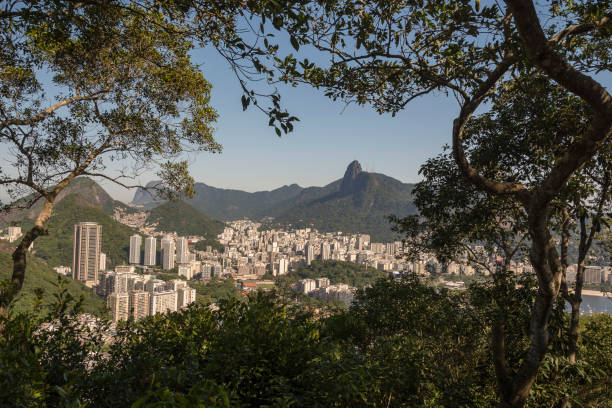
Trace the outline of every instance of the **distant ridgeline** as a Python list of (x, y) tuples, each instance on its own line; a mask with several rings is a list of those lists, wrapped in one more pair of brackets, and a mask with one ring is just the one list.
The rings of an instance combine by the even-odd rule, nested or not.
[[(271, 216), (275, 225), (296, 228), (313, 227), (323, 232), (341, 231), (347, 233), (369, 233), (373, 241), (391, 241), (399, 238), (391, 231), (387, 216), (392, 215), (403, 216), (416, 213), (416, 209), (412, 201), (413, 184), (407, 184), (382, 174), (365, 172), (357, 161), (353, 161), (348, 167), (343, 178), (337, 180), (323, 187), (313, 187), (303, 188), (295, 184), (268, 191), (250, 193), (243, 191), (217, 188), (196, 182), (194, 198), (186, 201), (194, 208), (211, 217), (223, 220), (231, 220), (245, 218), (261, 220)], [(131, 203), (150, 208), (160, 204), (150, 193), (144, 190), (138, 190)], [(157, 185), (159, 181), (152, 181), (149, 186)]]

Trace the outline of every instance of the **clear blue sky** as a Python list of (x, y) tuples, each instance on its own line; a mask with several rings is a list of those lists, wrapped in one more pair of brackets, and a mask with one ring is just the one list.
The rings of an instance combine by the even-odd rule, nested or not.
[[(273, 189), (286, 184), (297, 183), (301, 186), (321, 186), (341, 177), (350, 161), (357, 159), (365, 170), (383, 173), (405, 182), (419, 181), (418, 168), (426, 159), (440, 153), (443, 145), (450, 142), (452, 120), (457, 112), (456, 102), (442, 95), (425, 97), (409, 105), (407, 109), (394, 117), (376, 114), (370, 107), (348, 106), (339, 101), (334, 102), (323, 95), (323, 91), (304, 86), (294, 88), (287, 86), (279, 87), (284, 107), (300, 119), (292, 133), (277, 137), (264, 114), (252, 107), (243, 113), (240, 98), (242, 94), (238, 83), (225, 61), (213, 51), (204, 50), (194, 53), (194, 62), (200, 64), (205, 77), (213, 84), (212, 104), (219, 114), (214, 137), (224, 146), (221, 154), (204, 153), (188, 157), (195, 180), (217, 187), (256, 191)], [(107, 191), (121, 200), (129, 200), (134, 194), (106, 184)], [(141, 182), (151, 181), (155, 175), (142, 175)]]

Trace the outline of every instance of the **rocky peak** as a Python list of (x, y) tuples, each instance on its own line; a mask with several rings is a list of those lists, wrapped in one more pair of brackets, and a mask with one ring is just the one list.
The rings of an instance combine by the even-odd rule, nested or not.
[(357, 160), (355, 160), (349, 164), (345, 172), (340, 190), (343, 193), (350, 193), (354, 188), (355, 183), (358, 176), (362, 171), (362, 168), (360, 164)]

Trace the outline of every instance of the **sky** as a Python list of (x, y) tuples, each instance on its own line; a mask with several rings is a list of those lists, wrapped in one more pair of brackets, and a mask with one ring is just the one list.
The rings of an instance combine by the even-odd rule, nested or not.
[[(193, 55), (194, 62), (200, 65), (205, 77), (213, 86), (211, 104), (219, 115), (214, 135), (223, 148), (220, 154), (202, 153), (188, 156), (191, 173), (195, 180), (215, 187), (245, 190), (250, 192), (275, 189), (284, 185), (296, 183), (303, 187), (325, 185), (343, 176), (345, 169), (351, 161), (358, 160), (366, 171), (382, 173), (405, 182), (419, 181), (418, 170), (425, 160), (440, 153), (444, 144), (450, 143), (452, 121), (458, 111), (456, 101), (443, 95), (424, 97), (414, 102), (393, 118), (390, 114), (378, 115), (371, 107), (351, 105), (325, 97), (322, 91), (304, 85), (299, 87), (279, 86), (283, 106), (301, 120), (295, 124), (294, 131), (279, 138), (268, 124), (268, 118), (257, 109), (242, 110), (240, 86), (225, 60), (212, 50), (198, 50)], [(102, 183), (105, 189), (118, 200), (130, 201), (134, 193), (113, 185)], [(145, 183), (155, 178), (154, 174), (144, 174), (139, 181)]]

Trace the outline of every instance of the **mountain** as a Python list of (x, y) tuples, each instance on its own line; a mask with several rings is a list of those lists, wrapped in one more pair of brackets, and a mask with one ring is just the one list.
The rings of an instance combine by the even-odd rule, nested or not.
[[(386, 217), (391, 214), (403, 216), (416, 212), (411, 193), (414, 185), (404, 183), (383, 174), (364, 172), (358, 161), (353, 161), (347, 168), (343, 177), (323, 187), (313, 187), (303, 188), (295, 184), (284, 186), (275, 190), (250, 193), (238, 190), (229, 190), (209, 186), (203, 183), (196, 183), (194, 198), (186, 201), (194, 208), (215, 218), (225, 220), (239, 219), (245, 217), (256, 220), (272, 217), (277, 224), (299, 227), (314, 227), (322, 231), (336, 231), (369, 233), (373, 240), (389, 241), (396, 238), (392, 233)], [(141, 190), (136, 192), (132, 203), (145, 206), (155, 206), (154, 199), (147, 191)], [(149, 186), (160, 183), (154, 180)]]
[(284, 225), (291, 225), (298, 228), (307, 227), (314, 227), (321, 231), (341, 231), (347, 233), (368, 233), (373, 241), (389, 241), (397, 239), (390, 229), (390, 225), (387, 219), (389, 215), (405, 216), (416, 213), (416, 208), (412, 202), (412, 184), (406, 184), (383, 174), (364, 172), (358, 162), (354, 161), (348, 166), (343, 178), (318, 190), (305, 191), (292, 207), (276, 215), (275, 222)]
[[(15, 307), (16, 311), (32, 311), (36, 298), (36, 290), (39, 288), (43, 290), (42, 305), (42, 312), (49, 311), (49, 305), (55, 301), (53, 294), (58, 292), (57, 284), (58, 274), (44, 261), (34, 256), (28, 255), (28, 266), (23, 288), (16, 301)], [(77, 300), (82, 294), (84, 298), (83, 311), (97, 315), (101, 315), (105, 310), (105, 302), (80, 282), (68, 279), (67, 288), (69, 293)], [(12, 269), (12, 259), (10, 253), (12, 248), (4, 246), (0, 250), (0, 281), (10, 278)]]
[(209, 217), (203, 214), (187, 203), (180, 201), (173, 201), (164, 203), (152, 209), (147, 220), (148, 225), (157, 224), (156, 230), (161, 231), (174, 231), (183, 236), (196, 235), (203, 236), (208, 239), (215, 239), (217, 235), (223, 232), (224, 227), (224, 223)]
[[(243, 218), (258, 219), (267, 215), (280, 204), (298, 196), (304, 190), (296, 184), (281, 187), (275, 190), (250, 193), (239, 190), (217, 188), (201, 183), (196, 183), (194, 198), (186, 201), (201, 212), (216, 219), (229, 220)], [(150, 208), (165, 201), (156, 201), (151, 193), (143, 189), (137, 189), (132, 204)], [(159, 184), (159, 181), (153, 181), (146, 184), (149, 188)]]
[[(114, 208), (118, 206), (127, 207), (126, 205), (113, 199), (101, 186), (91, 179), (86, 177), (77, 177), (57, 196), (55, 203), (57, 205), (67, 197), (72, 197), (79, 205), (97, 208), (111, 216)], [(27, 209), (15, 209), (8, 212), (0, 214), (0, 226), (7, 225), (12, 222), (21, 222), (25, 220), (33, 219), (36, 217), (43, 205), (43, 201), (40, 200)], [(19, 201), (28, 201), (28, 197)]]

